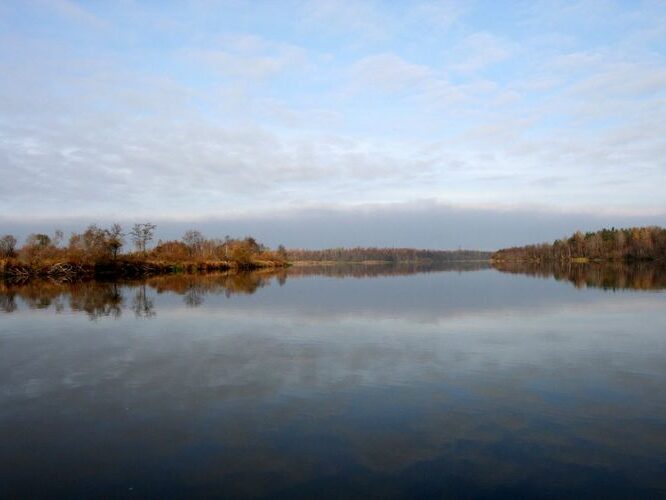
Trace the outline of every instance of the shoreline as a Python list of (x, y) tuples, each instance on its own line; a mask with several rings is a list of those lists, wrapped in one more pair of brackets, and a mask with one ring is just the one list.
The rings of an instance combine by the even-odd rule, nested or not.
[(494, 258), (490, 259), (491, 264), (500, 263), (531, 264), (549, 265), (556, 264), (611, 264), (656, 263), (665, 262), (665, 259), (661, 258), (598, 258), (576, 257), (565, 259), (542, 259), (536, 258), (520, 259)]
[(79, 263), (68, 261), (49, 263), (26, 264), (6, 261), (0, 263), (0, 278), (26, 280), (37, 278), (74, 279), (97, 278), (125, 278), (177, 274), (195, 274), (225, 271), (249, 271), (261, 269), (276, 269), (288, 267), (290, 263), (281, 261), (255, 260), (247, 262), (229, 261), (178, 262), (147, 260), (119, 260), (110, 262), (94, 263)]
[(490, 263), (492, 259), (465, 259), (457, 260), (435, 261), (425, 260), (399, 260), (395, 261), (389, 260), (364, 260), (360, 261), (348, 260), (298, 260), (290, 261), (290, 266), (297, 267), (333, 266), (338, 265), (362, 265), (366, 266), (379, 265), (426, 265), (433, 266), (450, 264), (471, 263)]

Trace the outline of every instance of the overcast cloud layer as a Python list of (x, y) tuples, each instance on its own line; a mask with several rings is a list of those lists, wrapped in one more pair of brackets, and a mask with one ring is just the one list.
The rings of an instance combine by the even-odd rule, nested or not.
[[(264, 232), (267, 238), (295, 246), (389, 244), (437, 247), (476, 246), (487, 248), (554, 237), (594, 224), (663, 223), (666, 216), (666, 2), (583, 1), (579, 2), (378, 2), (351, 0), (259, 2), (230, 1), (154, 2), (77, 2), (66, 0), (0, 2), (0, 222), (0, 231), (33, 227), (46, 217), (73, 221), (150, 219), (163, 221), (167, 227), (204, 226), (212, 232)], [(285, 230), (283, 238), (271, 233), (271, 223)], [(338, 230), (316, 229), (315, 220)]]

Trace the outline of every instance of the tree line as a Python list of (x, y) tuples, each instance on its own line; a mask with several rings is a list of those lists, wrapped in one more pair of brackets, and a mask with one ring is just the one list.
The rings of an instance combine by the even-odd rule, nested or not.
[(569, 261), (578, 259), (597, 260), (659, 260), (666, 259), (666, 229), (655, 226), (617, 229), (613, 228), (584, 233), (578, 231), (571, 236), (556, 240), (551, 244), (547, 243), (502, 249), (494, 253), (492, 257), (495, 261), (550, 262), (559, 261)]
[(403, 248), (354, 247), (356, 248), (333, 248), (320, 250), (290, 249), (287, 253), (289, 261), (334, 262), (356, 262), (373, 261), (397, 263), (438, 263), (458, 261), (472, 261), (489, 260), (491, 256), (490, 252), (470, 250), (456, 250), (452, 251)]
[(249, 236), (244, 238), (208, 238), (196, 230), (188, 230), (180, 240), (159, 241), (152, 247), (155, 236), (156, 225), (149, 222), (134, 224), (126, 233), (120, 224), (114, 224), (106, 228), (95, 224), (89, 225), (83, 232), (71, 234), (65, 242), (63, 231), (57, 230), (52, 235), (37, 233), (29, 235), (22, 246), (18, 246), (18, 241), (14, 236), (8, 234), (0, 237), (0, 259), (26, 265), (47, 264), (57, 262), (66, 262), (80, 264), (112, 263), (121, 260), (147, 261), (190, 262), (222, 261), (240, 264), (248, 264), (259, 261), (286, 262), (286, 251), (282, 245), (274, 251)]

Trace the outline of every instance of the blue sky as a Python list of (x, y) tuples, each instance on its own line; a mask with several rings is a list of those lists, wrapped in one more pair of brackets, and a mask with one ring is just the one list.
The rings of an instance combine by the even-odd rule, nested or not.
[[(554, 220), (596, 222), (664, 223), (666, 206), (666, 2), (565, 1), (561, 2), (464, 2), (442, 1), (396, 2), (327, 0), (311, 1), (76, 2), (69, 0), (0, 2), (0, 220), (0, 227), (62, 219), (82, 221), (148, 218), (173, 223), (219, 220), (221, 226), (245, 221), (300, 220), (312, 213), (347, 218), (351, 227), (358, 219), (355, 214), (373, 212), (379, 225), (391, 223), (397, 213), (431, 215), (445, 212), (489, 215), (483, 225), (469, 227), (456, 238), (424, 236), (410, 234), (417, 246), (471, 245), (498, 212), (517, 221), (530, 214), (546, 214)], [(352, 244), (391, 244), (370, 231), (359, 231)], [(551, 233), (523, 233), (518, 239), (551, 238)]]

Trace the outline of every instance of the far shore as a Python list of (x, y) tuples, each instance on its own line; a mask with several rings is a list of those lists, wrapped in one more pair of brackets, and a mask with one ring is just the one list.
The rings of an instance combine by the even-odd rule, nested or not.
[(363, 260), (359, 261), (351, 260), (298, 260), (292, 261), (288, 264), (295, 267), (333, 266), (340, 265), (436, 265), (447, 264), (466, 263), (491, 262), (490, 259), (466, 259), (464, 260), (450, 260), (439, 262), (435, 262), (428, 260)]

